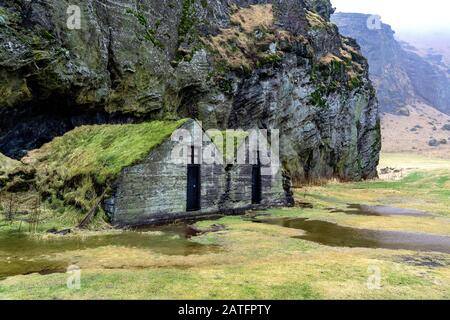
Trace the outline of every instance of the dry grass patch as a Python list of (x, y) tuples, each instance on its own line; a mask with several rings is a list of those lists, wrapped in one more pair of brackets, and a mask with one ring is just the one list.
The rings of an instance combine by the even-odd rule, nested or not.
[(47, 196), (64, 201), (64, 205), (72, 205), (82, 209), (89, 210), (101, 193), (108, 189), (109, 185), (120, 173), (123, 169), (144, 159), (152, 149), (158, 146), (187, 120), (178, 121), (155, 121), (138, 124), (114, 125), (95, 125), (79, 127), (31, 152), (22, 160), (36, 170), (36, 183), (40, 188), (41, 193)]
[[(442, 113), (427, 104), (416, 102), (406, 108), (408, 108), (411, 116), (404, 116), (393, 114), (382, 114), (382, 121), (383, 153), (401, 153), (422, 155), (423, 158), (430, 157), (448, 160), (450, 152), (450, 131), (442, 130), (442, 127), (450, 122), (450, 116)], [(429, 146), (429, 141), (433, 138), (439, 141), (443, 140), (447, 140), (448, 144), (441, 144), (436, 147)], [(405, 155), (405, 161), (409, 161)]]
[(246, 33), (251, 33), (255, 31), (259, 28), (264, 28), (269, 29), (273, 27), (274, 21), (273, 4), (266, 4), (264, 5), (251, 5), (250, 7), (237, 9), (235, 13), (231, 15), (230, 19), (231, 23), (235, 25), (239, 28)]
[(328, 54), (324, 56), (319, 59), (319, 62), (322, 64), (327, 65), (333, 63), (344, 63), (344, 61), (340, 58), (330, 53), (326, 53)]
[(283, 57), (282, 51), (270, 52), (270, 44), (277, 41), (277, 39), (288, 39), (289, 35), (286, 31), (278, 30), (274, 27), (274, 18), (273, 7), (270, 3), (263, 5), (253, 5), (247, 8), (241, 8), (235, 7), (230, 19), (232, 24), (230, 28), (221, 29), (220, 34), (206, 38), (201, 39), (216, 55), (219, 63), (234, 70), (246, 71), (251, 70), (260, 64), (271, 63), (277, 63), (281, 61)]
[(307, 11), (306, 14), (306, 18), (310, 27), (315, 28), (325, 28), (333, 25), (333, 24), (327, 21), (317, 13), (311, 11)]
[(20, 162), (10, 158), (0, 153), (0, 176), (4, 175), (7, 172), (21, 165), (21, 163)]

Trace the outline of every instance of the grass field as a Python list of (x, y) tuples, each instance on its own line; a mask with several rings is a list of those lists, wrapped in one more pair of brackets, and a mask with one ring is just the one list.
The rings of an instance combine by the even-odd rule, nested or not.
[[(253, 222), (243, 217), (226, 217), (218, 221), (205, 221), (197, 223), (200, 228), (215, 224), (226, 225), (226, 230), (196, 237), (188, 241), (207, 246), (216, 246), (217, 250), (188, 255), (169, 255), (135, 246), (108, 245), (92, 248), (43, 254), (48, 260), (63, 261), (68, 264), (75, 264), (81, 268), (81, 289), (68, 289), (66, 284), (69, 275), (64, 273), (18, 275), (0, 281), (0, 298), (47, 299), (91, 299), (95, 298), (130, 299), (373, 299), (450, 299), (450, 255), (442, 253), (360, 248), (330, 247), (299, 239), (293, 238), (304, 233), (300, 230)], [(422, 157), (399, 155), (384, 155), (381, 166), (401, 169), (405, 176), (394, 181), (381, 180), (357, 183), (333, 183), (296, 190), (295, 196), (298, 201), (312, 203), (313, 209), (292, 208), (288, 209), (274, 209), (264, 213), (276, 217), (298, 217), (331, 222), (344, 226), (367, 229), (403, 231), (450, 236), (450, 161), (426, 159)], [(330, 208), (341, 209), (352, 203), (381, 205), (422, 210), (433, 213), (432, 217), (417, 217), (395, 216), (390, 217), (362, 216), (331, 212)], [(10, 261), (16, 257), (6, 257), (0, 250), (0, 256)], [(90, 237), (80, 233), (71, 237)], [(372, 287), (375, 274), (378, 286)]]

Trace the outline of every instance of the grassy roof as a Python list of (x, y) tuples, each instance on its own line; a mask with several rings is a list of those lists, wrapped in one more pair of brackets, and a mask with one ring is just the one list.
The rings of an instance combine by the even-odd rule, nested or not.
[(54, 195), (56, 190), (58, 197), (78, 204), (83, 203), (85, 198), (89, 201), (98, 196), (98, 189), (105, 189), (111, 181), (117, 177), (124, 168), (135, 164), (144, 159), (152, 149), (159, 145), (188, 120), (178, 121), (155, 121), (138, 124), (110, 125), (95, 125), (79, 127), (54, 140), (29, 154), (23, 161), (32, 165), (37, 170), (37, 183), (47, 192)]
[(21, 165), (21, 163), (6, 156), (1, 153), (0, 154), (0, 177), (7, 175), (7, 173), (13, 170)]
[[(215, 144), (219, 151), (221, 151), (225, 161), (229, 163), (233, 163), (237, 155), (236, 153), (237, 151), (245, 141), (249, 134), (245, 131), (237, 130), (226, 130), (224, 131), (210, 131), (208, 132), (213, 143)], [(227, 135), (229, 140), (229, 138), (233, 138), (234, 144), (234, 149), (228, 151), (227, 144), (228, 140), (227, 139)]]

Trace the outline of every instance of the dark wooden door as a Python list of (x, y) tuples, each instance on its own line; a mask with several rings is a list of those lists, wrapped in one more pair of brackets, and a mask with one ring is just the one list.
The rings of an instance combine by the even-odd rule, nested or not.
[(187, 200), (187, 211), (197, 211), (201, 209), (201, 204), (200, 206), (201, 198), (201, 188), (200, 169), (200, 165), (189, 165), (188, 167)]
[(255, 204), (260, 204), (262, 199), (262, 195), (261, 166), (259, 165), (255, 165), (253, 166), (252, 175), (252, 203)]

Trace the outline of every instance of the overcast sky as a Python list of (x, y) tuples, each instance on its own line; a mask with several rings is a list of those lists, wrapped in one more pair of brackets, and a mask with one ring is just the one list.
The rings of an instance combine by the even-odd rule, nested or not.
[(382, 21), (393, 26), (393, 29), (400, 34), (417, 30), (422, 32), (433, 31), (442, 31), (446, 33), (450, 32), (450, 0), (330, 0), (336, 8), (338, 12), (357, 12), (374, 14), (378, 14), (382, 17)]

